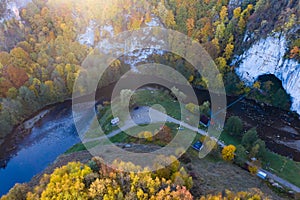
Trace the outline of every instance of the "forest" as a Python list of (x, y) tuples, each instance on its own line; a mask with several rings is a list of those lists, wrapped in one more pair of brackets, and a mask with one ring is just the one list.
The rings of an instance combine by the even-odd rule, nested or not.
[[(163, 163), (167, 159), (175, 161), (171, 165), (165, 168), (152, 172), (135, 165), (129, 162), (124, 162), (121, 160), (114, 161), (111, 167), (104, 165), (101, 157), (94, 157), (86, 164), (78, 162), (71, 162), (66, 165), (55, 169), (52, 174), (44, 174), (40, 180), (39, 184), (32, 189), (26, 184), (17, 184), (12, 188), (8, 194), (3, 196), (1, 200), (15, 199), (22, 200), (34, 200), (39, 199), (43, 200), (52, 199), (67, 199), (71, 200), (80, 199), (128, 199), (149, 199), (154, 200), (173, 199), (179, 200), (183, 199), (188, 200), (197, 199), (202, 200), (225, 199), (229, 200), (240, 199), (268, 199), (268, 197), (258, 190), (254, 189), (249, 191), (243, 191), (235, 193), (227, 190), (222, 193), (209, 195), (198, 197), (194, 197), (189, 190), (192, 188), (193, 183), (192, 179), (180, 165), (179, 161), (172, 157), (157, 157), (158, 165)], [(127, 172), (128, 170), (140, 171), (138, 173)]]
[[(152, 1), (152, 2), (129, 0), (116, 0), (107, 2), (90, 0), (86, 1), (68, 1), (64, 2), (52, 0), (47, 1), (39, 0), (34, 0), (20, 11), (20, 20), (13, 18), (6, 21), (0, 25), (0, 83), (1, 106), (0, 117), (0, 138), (4, 138), (15, 126), (34, 113), (47, 105), (63, 101), (71, 97), (74, 81), (84, 69), (81, 65), (88, 54), (93, 51), (93, 46), (79, 44), (78, 35), (84, 31), (92, 20), (99, 26), (107, 24), (112, 25), (114, 34), (129, 30), (135, 30), (140, 28), (151, 19), (152, 14), (158, 16), (165, 27), (177, 30), (193, 38), (201, 43), (215, 61), (222, 75), (220, 79), (224, 81), (227, 93), (237, 95), (249, 92), (249, 88), (242, 83), (234, 72), (234, 68), (231, 64), (234, 53), (238, 54), (243, 49), (241, 45), (246, 29), (250, 29), (257, 33), (268, 33), (272, 28), (286, 30), (291, 29), (298, 19), (295, 14), (300, 8), (296, 6), (288, 10), (290, 15), (280, 15), (273, 9), (268, 9), (272, 0), (244, 1), (239, 7), (232, 9), (227, 0), (208, 0), (202, 1), (190, 0), (186, 1), (182, 0)], [(173, 59), (173, 55), (168, 57), (175, 68), (185, 71), (186, 75), (194, 86), (206, 87), (205, 81), (197, 74), (193, 70), (189, 70), (188, 65), (180, 58)], [(300, 58), (299, 41), (293, 34), (289, 36), (294, 39), (290, 45), (290, 58)], [(108, 74), (119, 74), (127, 70), (125, 63), (119, 63), (109, 68)], [(112, 75), (103, 80), (102, 87), (119, 79), (117, 75)], [(94, 30), (95, 43), (106, 37), (98, 28)], [(258, 26), (266, 21), (273, 21), (279, 19), (276, 23), (266, 23), (266, 26)], [(260, 15), (266, 11), (271, 12), (258, 19), (254, 16)], [(279, 106), (285, 108), (289, 106), (284, 98), (284, 104)], [(274, 94), (279, 92), (271, 90)], [(280, 6), (279, 1), (276, 6)]]

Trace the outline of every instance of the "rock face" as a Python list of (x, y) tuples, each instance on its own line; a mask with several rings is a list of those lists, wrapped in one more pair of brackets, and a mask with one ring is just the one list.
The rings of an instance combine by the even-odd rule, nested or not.
[(19, 12), (21, 8), (26, 6), (32, 0), (16, 0), (12, 1), (5, 2), (7, 1), (5, 1), (1, 3), (6, 3), (6, 9), (3, 14), (3, 18), (0, 19), (1, 24), (2, 23), (6, 20), (8, 20), (12, 18), (14, 18), (18, 20), (20, 20), (20, 14)]
[(287, 45), (286, 36), (278, 34), (274, 34), (269, 36), (265, 39), (261, 39), (255, 43), (246, 51), (242, 55), (237, 58), (236, 62), (239, 63), (238, 68), (236, 70), (237, 73), (246, 84), (249, 85), (253, 84), (257, 78), (261, 75), (272, 74), (282, 81), (283, 87), (287, 93), (291, 95), (292, 101), (292, 108), (290, 108), (300, 114), (300, 67), (299, 63), (294, 60), (289, 59), (285, 59), (284, 56), (287, 50)]

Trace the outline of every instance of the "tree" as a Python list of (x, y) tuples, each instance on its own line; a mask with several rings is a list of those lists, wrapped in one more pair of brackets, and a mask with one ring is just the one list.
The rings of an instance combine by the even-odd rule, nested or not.
[(199, 106), (199, 110), (201, 114), (208, 116), (210, 116), (210, 102), (209, 101), (205, 101), (202, 105)]
[(189, 191), (184, 187), (177, 186), (175, 191), (172, 191), (170, 187), (163, 189), (152, 199), (160, 200), (171, 199), (177, 199), (192, 200), (193, 198), (193, 197)]
[(228, 20), (227, 15), (228, 17), (228, 10), (226, 6), (222, 6), (220, 13), (220, 18), (222, 22), (224, 22)]
[(29, 193), (30, 187), (25, 184), (17, 184), (11, 189), (10, 189), (8, 194), (1, 197), (1, 200), (26, 200), (26, 195), (28, 191)]
[(247, 158), (246, 149), (241, 145), (237, 145), (235, 153), (236, 157), (235, 155), (235, 161), (234, 159), (235, 163), (236, 163), (241, 166), (246, 162)]
[(186, 24), (188, 32), (188, 36), (191, 36), (195, 26), (195, 20), (193, 18), (189, 18), (188, 20), (187, 18)]
[(8, 65), (4, 70), (6, 75), (7, 80), (9, 80), (12, 85), (17, 88), (18, 88), (22, 86), (27, 82), (29, 78), (25, 70), (21, 68), (16, 67), (12, 65)]
[(237, 116), (231, 116), (227, 121), (224, 128), (224, 132), (225, 132), (231, 135), (240, 136), (242, 135), (243, 125), (242, 120)]
[(224, 56), (226, 60), (229, 60), (231, 57), (233, 53), (234, 47), (235, 46), (231, 43), (227, 44), (225, 49), (224, 52)]
[(187, 103), (189, 104), (186, 104), (185, 108), (192, 113), (195, 114), (198, 108), (198, 106), (192, 103)]
[(258, 138), (257, 132), (255, 128), (251, 128), (253, 129), (248, 130), (244, 135), (242, 138), (242, 145), (248, 150), (250, 150), (254, 143)]
[(192, 177), (190, 177), (188, 173), (187, 173), (183, 167), (181, 167), (180, 170), (172, 174), (171, 179), (175, 185), (185, 186), (187, 189), (191, 189), (193, 185)]
[(252, 175), (256, 175), (258, 171), (258, 167), (256, 165), (252, 164), (248, 166), (248, 169), (249, 171)]
[(239, 8), (235, 8), (233, 12), (234, 14), (234, 18), (237, 19), (240, 17), (242, 9), (241, 11), (241, 7), (237, 7)]
[(179, 101), (184, 101), (182, 100), (186, 99), (186, 95), (177, 88), (175, 86), (171, 88), (171, 90), (172, 92)]
[(284, 109), (288, 109), (289, 107), (290, 96), (287, 94), (286, 93), (282, 88), (279, 88), (275, 94), (274, 95), (272, 99), (272, 104), (277, 107)]
[(290, 51), (290, 58), (293, 58), (300, 57), (300, 50), (298, 46), (294, 46)]
[(170, 141), (171, 143), (172, 137), (171, 130), (168, 126), (164, 125), (159, 131), (154, 134), (153, 139), (168, 144)]
[(152, 132), (148, 131), (144, 131), (143, 133), (143, 137), (149, 142), (151, 142), (153, 138), (151, 137), (153, 137)]
[(236, 150), (236, 147), (233, 145), (227, 145), (229, 146), (225, 146), (222, 150), (222, 157), (225, 161), (229, 161), (233, 160), (235, 155), (234, 154)]
[(260, 81), (256, 81), (253, 85), (253, 88), (260, 89), (261, 85)]
[(180, 32), (185, 33), (187, 32), (186, 25), (186, 21), (188, 17), (188, 12), (185, 6), (180, 6), (176, 12), (175, 19), (177, 23), (177, 28)]
[(175, 18), (173, 13), (170, 9), (169, 11), (168, 9), (165, 21), (167, 27), (172, 28), (176, 25)]
[(223, 57), (218, 57), (215, 61), (220, 71), (224, 73), (224, 72), (228, 71), (229, 68), (228, 67), (226, 59)]
[(65, 166), (55, 169), (55, 171), (51, 174), (49, 183), (47, 185), (44, 191), (42, 192), (41, 197), (42, 200), (45, 199), (87, 199), (87, 194), (85, 190), (85, 186), (83, 182), (85, 176), (91, 173), (92, 173), (92, 171), (89, 167), (78, 162), (73, 162), (69, 163)]
[(252, 148), (250, 152), (251, 157), (264, 158), (266, 154), (266, 146), (264, 141), (260, 139), (259, 139), (255, 141)]
[(18, 90), (14, 87), (11, 88), (7, 91), (6, 96), (11, 99), (15, 99), (16, 98), (18, 94)]
[(224, 23), (222, 21), (218, 26), (217, 24), (216, 30), (216, 34), (215, 34), (217, 39), (222, 40), (224, 37), (225, 30), (226, 28)]
[(238, 22), (239, 33), (243, 33), (245, 29), (246, 25), (246, 22), (244, 18), (242, 17), (241, 16)]

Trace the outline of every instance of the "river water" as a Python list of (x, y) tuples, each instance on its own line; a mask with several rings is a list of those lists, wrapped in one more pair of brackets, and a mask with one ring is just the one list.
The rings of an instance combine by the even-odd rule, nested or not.
[[(48, 114), (32, 127), (29, 135), (21, 139), (17, 139), (21, 133), (17, 131), (5, 141), (5, 144), (13, 148), (6, 148), (6, 152), (1, 150), (0, 159), (6, 167), (0, 169), (0, 195), (7, 193), (9, 189), (16, 183), (28, 182), (33, 176), (42, 171), (60, 155), (72, 146), (80, 141), (78, 134), (77, 134), (73, 119), (71, 102), (68, 101), (50, 108)], [(240, 116), (245, 123), (245, 129), (256, 127), (261, 138), (265, 140), (268, 148), (280, 154), (291, 157), (295, 160), (300, 161), (300, 148), (294, 147), (290, 144), (300, 142), (300, 120), (295, 116), (288, 112), (269, 106), (263, 106), (251, 100), (244, 99), (227, 110), (227, 117), (234, 115)], [(114, 84), (102, 89), (98, 92), (97, 99), (110, 99)], [(210, 94), (204, 90), (195, 89), (199, 103), (210, 99)], [(232, 102), (238, 97), (227, 97), (228, 103)], [(85, 114), (83, 109), (82, 115), (84, 118)], [(132, 79), (135, 84), (137, 80)], [(148, 77), (141, 77), (143, 80)], [(177, 86), (180, 89), (185, 89)]]
[[(4, 145), (0, 149), (0, 165), (5, 167), (0, 168), (0, 196), (8, 192), (9, 189), (14, 186), (15, 183), (21, 183), (30, 181), (33, 176), (41, 172), (60, 155), (74, 145), (80, 142), (79, 134), (78, 136), (73, 118), (71, 101), (67, 101), (49, 108), (48, 107), (49, 112), (34, 125), (27, 136), (23, 137), (24, 130), (16, 128), (16, 131), (6, 138)], [(110, 99), (114, 84), (106, 86), (99, 91), (96, 97), (99, 101)], [(75, 116), (84, 119), (89, 113), (83, 109), (81, 113)], [(88, 127), (89, 123), (85, 125)]]
[(67, 104), (64, 104), (57, 106), (53, 109), (37, 124), (33, 127), (30, 135), (24, 139), (24, 141), (19, 145), (17, 154), (10, 159), (5, 168), (0, 169), (0, 195), (6, 193), (15, 183), (28, 181), (36, 174), (40, 172), (44, 169), (57, 157), (73, 145), (79, 142), (79, 140), (72, 117), (71, 106)]

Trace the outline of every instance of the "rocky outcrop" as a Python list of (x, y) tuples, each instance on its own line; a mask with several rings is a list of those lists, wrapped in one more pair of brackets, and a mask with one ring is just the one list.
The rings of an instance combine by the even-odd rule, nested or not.
[(253, 44), (253, 45), (240, 56), (236, 59), (236, 63), (239, 63), (236, 72), (247, 85), (253, 84), (257, 78), (261, 75), (272, 74), (282, 81), (283, 87), (287, 93), (291, 95), (292, 101), (292, 109), (300, 114), (300, 67), (299, 63), (294, 60), (284, 58), (285, 54), (287, 50), (287, 43), (285, 35), (281, 35), (277, 33), (267, 37), (266, 39), (261, 39)]

